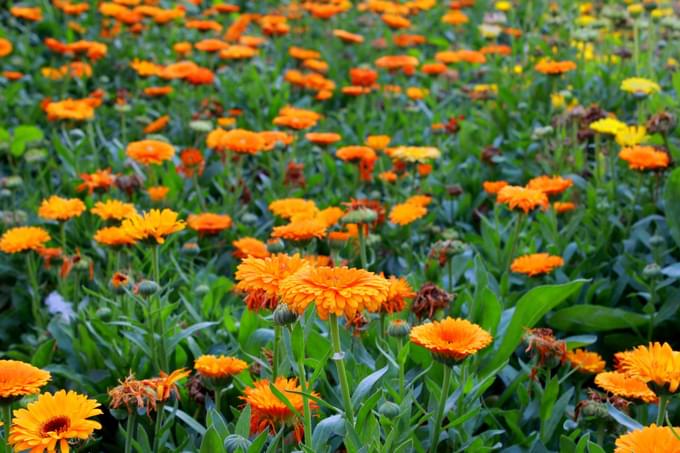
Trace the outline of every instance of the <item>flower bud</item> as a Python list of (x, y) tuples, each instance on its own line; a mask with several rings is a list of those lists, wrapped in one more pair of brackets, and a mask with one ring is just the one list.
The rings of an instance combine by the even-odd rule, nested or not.
[(649, 238), (649, 245), (652, 247), (660, 247), (664, 245), (666, 240), (662, 237), (664, 236), (657, 235), (655, 235)]
[(23, 157), (26, 162), (31, 163), (38, 163), (43, 162), (48, 158), (48, 153), (46, 149), (42, 148), (33, 148), (28, 150), (27, 150)]
[(659, 265), (655, 263), (649, 263), (643, 270), (643, 276), (646, 278), (655, 278), (661, 275), (661, 269)]
[(378, 409), (379, 413), (384, 416), (390, 418), (394, 418), (398, 416), (400, 412), (400, 406), (395, 403), (390, 401), (386, 401), (380, 405)]
[(410, 324), (405, 321), (400, 319), (396, 319), (391, 321), (388, 326), (387, 330), (387, 334), (390, 336), (399, 338), (408, 336), (410, 332), (411, 328)]
[(132, 283), (128, 275), (124, 274), (120, 272), (116, 272), (112, 277), (109, 282), (109, 287), (113, 293), (119, 295), (123, 294), (131, 287)]
[(194, 120), (196, 121), (191, 121), (189, 124), (189, 128), (195, 131), (200, 132), (209, 132), (213, 129), (213, 125), (210, 121), (200, 120)]
[(182, 245), (181, 252), (183, 255), (190, 256), (195, 256), (199, 254), (200, 252), (200, 248), (197, 242), (187, 242)]
[(282, 326), (288, 325), (294, 323), (297, 319), (297, 314), (290, 310), (286, 303), (279, 303), (276, 307), (273, 314), (273, 320), (277, 325)]
[(345, 214), (340, 220), (344, 224), (366, 224), (375, 222), (377, 219), (377, 215), (376, 211), (368, 208), (358, 208), (360, 209), (352, 210)]
[(143, 296), (150, 296), (158, 292), (160, 289), (159, 285), (155, 281), (149, 280), (144, 280), (139, 283), (138, 288), (139, 293)]
[(227, 452), (228, 453), (234, 453), (239, 450), (244, 451), (248, 451), (251, 445), (251, 441), (240, 435), (236, 434), (229, 434), (224, 440), (224, 446)]
[(258, 221), (258, 216), (252, 213), (246, 213), (241, 216), (241, 222), (244, 224), (249, 225), (253, 225), (257, 223)]
[(109, 321), (111, 318), (112, 311), (110, 308), (106, 307), (100, 307), (96, 312), (96, 316), (104, 321)]
[(201, 297), (205, 295), (210, 291), (210, 287), (206, 284), (202, 284), (197, 286), (194, 290), (197, 296)]
[(279, 239), (273, 239), (275, 240), (268, 241), (267, 244), (267, 250), (271, 253), (280, 253), (284, 251), (285, 246), (283, 241)]

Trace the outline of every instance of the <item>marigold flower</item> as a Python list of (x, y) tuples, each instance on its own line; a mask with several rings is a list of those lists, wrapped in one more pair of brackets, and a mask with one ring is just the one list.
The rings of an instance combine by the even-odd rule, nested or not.
[(84, 181), (77, 188), (78, 192), (86, 190), (91, 194), (96, 190), (106, 191), (115, 183), (115, 177), (111, 173), (111, 169), (104, 169), (102, 170), (98, 170), (91, 174), (83, 173), (79, 177)]
[(303, 216), (309, 218), (315, 217), (319, 211), (314, 201), (297, 198), (287, 198), (285, 199), (281, 199), (271, 202), (268, 207), (271, 212), (276, 215), (285, 219), (290, 219), (296, 216)]
[(167, 95), (173, 92), (173, 87), (169, 86), (154, 86), (148, 87), (144, 89), (144, 94), (148, 96), (154, 97), (158, 97)]
[(599, 372), (595, 378), (595, 384), (609, 393), (628, 399), (637, 399), (649, 403), (654, 402), (658, 399), (655, 394), (647, 385), (644, 381), (638, 378), (630, 376), (620, 372)]
[(225, 379), (240, 373), (248, 368), (248, 364), (244, 361), (237, 358), (222, 355), (218, 356), (212, 355), (202, 355), (195, 360), (194, 369), (203, 377), (214, 379)]
[(89, 99), (67, 99), (59, 102), (50, 102), (46, 107), (47, 116), (50, 121), (59, 120), (65, 120), (84, 121), (94, 118), (94, 107)]
[(213, 235), (231, 227), (232, 223), (232, 219), (229, 215), (225, 215), (210, 213), (203, 213), (196, 215), (190, 215), (187, 220), (187, 223), (190, 228), (202, 234)]
[(377, 156), (375, 152), (372, 148), (365, 146), (347, 146), (339, 148), (336, 152), (336, 156), (340, 159), (344, 161), (376, 160)]
[(38, 7), (28, 7), (14, 6), (10, 8), (10, 13), (14, 16), (18, 18), (23, 19), (34, 22), (41, 21), (43, 17), (42, 14), (42, 10)]
[(564, 261), (561, 257), (550, 255), (546, 253), (537, 253), (519, 257), (514, 259), (511, 265), (512, 272), (525, 274), (531, 277), (542, 274), (551, 272), (554, 269), (563, 265)]
[(380, 68), (387, 69), (392, 71), (397, 70), (407, 70), (417, 67), (420, 61), (415, 57), (407, 55), (392, 55), (390, 56), (384, 56), (379, 58), (375, 61), (375, 65)]
[(250, 237), (245, 237), (233, 241), (232, 244), (235, 249), (233, 253), (235, 257), (241, 259), (249, 257), (258, 258), (265, 258), (271, 255), (270, 254), (265, 243), (254, 238)]
[(386, 148), (390, 145), (391, 137), (387, 135), (369, 135), (365, 141), (365, 145), (376, 150), (382, 150)]
[(121, 220), (137, 211), (132, 203), (127, 203), (114, 199), (103, 201), (97, 201), (89, 211), (104, 220)]
[(435, 160), (441, 157), (441, 152), (436, 148), (430, 147), (402, 146), (391, 149), (390, 155), (392, 158), (408, 162), (412, 162), (425, 163), (431, 160)]
[(526, 213), (539, 207), (546, 209), (549, 204), (547, 196), (544, 192), (519, 186), (505, 186), (497, 194), (497, 202), (507, 204), (510, 209), (514, 209), (518, 208), (522, 210)]
[(652, 424), (646, 427), (623, 434), (616, 439), (614, 453), (676, 453), (680, 452), (680, 440), (674, 432), (680, 428), (672, 428), (669, 426), (658, 426)]
[(38, 214), (42, 219), (65, 221), (71, 218), (80, 216), (80, 215), (85, 209), (85, 205), (81, 200), (76, 198), (68, 199), (60, 197), (56, 195), (52, 195), (51, 197), (43, 200), (38, 210)]
[(163, 115), (150, 123), (144, 128), (143, 132), (146, 134), (151, 134), (159, 131), (165, 128), (168, 124), (170, 119), (169, 115)]
[(117, 409), (124, 405), (129, 412), (136, 411), (140, 409), (144, 410), (148, 415), (152, 410), (156, 410), (156, 393), (147, 380), (137, 380), (134, 375), (130, 375), (123, 380), (119, 381), (119, 385), (108, 391), (111, 401), (111, 407)]
[(122, 227), (117, 226), (107, 227), (99, 229), (92, 238), (99, 243), (112, 247), (116, 247), (126, 245), (131, 245), (135, 244), (136, 240), (130, 236), (128, 234)]
[(652, 147), (648, 146), (634, 146), (623, 148), (619, 153), (619, 158), (627, 162), (630, 169), (637, 170), (658, 170), (666, 168), (670, 164), (670, 159), (668, 154), (662, 151), (659, 151)]
[(100, 404), (84, 395), (71, 391), (60, 390), (53, 394), (48, 392), (40, 395), (36, 401), (29, 403), (26, 409), (15, 410), (8, 442), (17, 451), (32, 450), (30, 451), (66, 452), (70, 451), (69, 442), (75, 440), (87, 440), (95, 430), (101, 429), (101, 424), (88, 418), (103, 414), (99, 408)]
[(266, 143), (263, 137), (258, 133), (242, 129), (234, 129), (229, 131), (225, 131), (221, 129), (217, 129), (209, 134), (206, 140), (208, 146), (219, 151), (229, 150), (234, 152), (248, 154), (255, 154), (265, 149)]
[[(251, 407), (251, 416), (250, 425), (251, 435), (268, 430), (273, 434), (284, 425), (293, 427), (297, 441), (301, 441), (304, 433), (302, 423), (296, 413), (303, 413), (303, 398), (300, 393), (302, 390), (295, 378), (288, 379), (284, 377), (277, 377), (273, 384), (287, 399), (296, 411), (294, 412), (272, 392), (269, 380), (259, 380), (254, 382), (252, 387), (245, 387), (244, 396), (240, 397)], [(318, 409), (317, 403), (313, 400), (308, 400), (310, 410), (314, 411)], [(312, 392), (313, 397), (320, 397), (316, 392)]]
[(445, 359), (460, 361), (491, 344), (493, 337), (486, 331), (479, 326), (464, 319), (448, 317), (440, 321), (435, 321), (417, 326), (412, 329), (410, 335), (410, 340), (414, 343), (427, 349), (435, 355)]
[(527, 188), (544, 192), (546, 195), (550, 196), (559, 194), (563, 192), (573, 185), (573, 181), (570, 179), (566, 179), (559, 176), (540, 176), (530, 180), (527, 184)]
[(389, 221), (398, 225), (407, 225), (421, 218), (427, 214), (427, 208), (424, 206), (406, 202), (393, 206), (389, 214)]
[(325, 320), (331, 313), (339, 316), (343, 315), (348, 319), (352, 319), (364, 310), (374, 312), (378, 311), (385, 302), (389, 294), (390, 284), (388, 280), (369, 271), (344, 267), (311, 266), (302, 268), (297, 272), (284, 280), (279, 286), (281, 299), (293, 311), (299, 314), (303, 313), (310, 303), (314, 303), (319, 317)]
[(157, 202), (164, 200), (169, 192), (169, 187), (161, 185), (155, 186), (147, 188), (147, 193), (152, 201)]
[(170, 144), (156, 140), (143, 140), (129, 143), (126, 149), (127, 156), (140, 163), (146, 165), (159, 165), (168, 160), (172, 159), (175, 153), (175, 148)]
[(381, 311), (387, 313), (393, 313), (402, 311), (405, 308), (406, 300), (413, 298), (416, 294), (416, 293), (406, 279), (392, 276), (388, 280), (390, 285), (387, 299), (384, 302), (381, 307)]
[(643, 78), (635, 77), (623, 79), (620, 86), (621, 90), (634, 94), (639, 94), (647, 95), (661, 91), (660, 87), (657, 83), (647, 79)]
[(485, 191), (486, 192), (490, 194), (497, 194), (500, 190), (509, 185), (510, 184), (506, 181), (487, 181), (483, 182), (483, 187)]
[(553, 205), (553, 209), (558, 213), (565, 213), (573, 210), (577, 207), (574, 203), (570, 202), (554, 202)]
[(305, 138), (311, 142), (320, 145), (329, 145), (339, 141), (342, 139), (342, 135), (335, 133), (330, 133), (313, 132), (305, 134)]
[(587, 351), (583, 349), (576, 349), (568, 352), (566, 357), (573, 367), (578, 369), (581, 373), (594, 373), (592, 374), (601, 373), (606, 368), (606, 363), (598, 353)]
[(541, 60), (535, 67), (536, 71), (544, 74), (551, 75), (559, 75), (576, 69), (576, 64), (571, 61), (559, 61)]
[(6, 402), (21, 398), (22, 396), (40, 393), (40, 388), (47, 384), (50, 380), (51, 376), (49, 372), (42, 370), (24, 362), (13, 360), (0, 360), (0, 399)]
[(627, 126), (625, 123), (614, 118), (608, 117), (607, 118), (603, 118), (590, 123), (589, 128), (597, 132), (610, 135), (616, 135), (618, 131)]
[(432, 197), (428, 195), (413, 195), (407, 199), (405, 203), (414, 204), (414, 205), (423, 206), (428, 206), (432, 201)]
[(658, 387), (663, 388), (672, 393), (675, 393), (680, 385), (680, 352), (674, 351), (668, 343), (662, 343), (655, 342), (645, 346), (639, 346), (630, 351), (626, 351), (617, 355), (618, 364), (617, 368), (628, 375), (639, 379), (646, 383), (653, 383)]
[(29, 250), (37, 250), (43, 247), (43, 245), (51, 239), (49, 234), (44, 228), (27, 226), (29, 227), (14, 227), (4, 232), (0, 238), (0, 251), (12, 254)]
[(338, 29), (333, 29), (333, 35), (338, 38), (347, 43), (352, 43), (359, 44), (364, 42), (364, 37), (361, 35), (352, 33), (344, 30)]
[(635, 146), (645, 141), (649, 138), (646, 130), (645, 126), (626, 126), (617, 130), (615, 137), (616, 143), (623, 147), (630, 146)]
[(281, 226), (274, 227), (272, 233), (272, 238), (281, 238), (296, 241), (302, 241), (309, 240), (314, 238), (321, 239), (326, 235), (327, 225), (323, 220), (315, 218), (304, 218), (302, 219), (292, 220), (289, 224)]
[(187, 377), (192, 373), (188, 370), (183, 368), (174, 371), (169, 374), (161, 371), (159, 377), (146, 380), (154, 388), (157, 401), (162, 402), (167, 401), (173, 395), (178, 395), (177, 382)]
[(170, 209), (164, 209), (161, 211), (157, 209), (153, 209), (141, 215), (135, 213), (126, 218), (121, 225), (126, 234), (136, 240), (144, 240), (154, 238), (158, 244), (163, 244), (167, 235), (183, 230), (186, 227), (184, 221), (178, 220), (178, 214)]
[(4, 38), (0, 38), (0, 58), (8, 55), (12, 52), (13, 48), (12, 42)]

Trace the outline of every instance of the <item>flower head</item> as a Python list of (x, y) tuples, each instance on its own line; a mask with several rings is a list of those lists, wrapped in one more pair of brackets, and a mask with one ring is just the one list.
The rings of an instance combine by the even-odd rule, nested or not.
[(626, 123), (610, 117), (606, 117), (595, 121), (589, 124), (589, 128), (594, 131), (599, 133), (611, 135), (616, 135), (618, 131), (626, 127), (627, 127)]
[(120, 200), (111, 199), (109, 200), (96, 202), (89, 211), (104, 220), (121, 220), (136, 212), (135, 207), (133, 204), (120, 201)]
[(659, 170), (665, 168), (669, 165), (670, 161), (669, 155), (663, 151), (659, 151), (650, 146), (633, 146), (631, 147), (623, 148), (619, 153), (619, 158), (627, 162), (630, 169), (637, 170)]
[(328, 227), (324, 220), (317, 218), (303, 218), (301, 219), (293, 219), (289, 224), (280, 226), (274, 227), (272, 233), (272, 238), (281, 238), (296, 241), (303, 241), (316, 238), (321, 239), (326, 235), (326, 231)]
[(118, 226), (113, 226), (111, 227), (105, 227), (98, 230), (93, 237), (96, 242), (112, 247), (127, 245), (132, 245), (136, 243), (136, 240), (128, 234), (126, 230)]
[(525, 274), (531, 277), (542, 274), (548, 273), (564, 264), (564, 261), (561, 257), (550, 255), (546, 253), (537, 253), (519, 257), (513, 260), (511, 267), (512, 272)]
[(246, 294), (245, 301), (249, 309), (257, 311), (262, 308), (274, 309), (278, 303), (280, 295), (280, 286), (284, 279), (292, 275), (300, 269), (308, 265), (307, 261), (298, 255), (276, 254), (265, 258), (247, 257), (237, 266), (235, 277), (237, 281), (236, 290)]
[(464, 319), (448, 317), (440, 321), (435, 321), (417, 326), (411, 330), (410, 337), (412, 342), (425, 348), (435, 354), (444, 358), (459, 361), (491, 344), (493, 339), (491, 335), (479, 326)]
[(541, 60), (535, 67), (536, 71), (544, 74), (551, 75), (559, 75), (576, 69), (576, 64), (571, 61), (559, 61)]
[(78, 393), (71, 391), (60, 390), (53, 394), (48, 392), (40, 395), (36, 401), (29, 403), (26, 409), (15, 410), (12, 426), (10, 430), (9, 443), (18, 451), (30, 450), (35, 452), (42, 451), (54, 452), (59, 451), (66, 452), (70, 451), (69, 442), (75, 440), (84, 440), (89, 438), (95, 430), (101, 429), (101, 424), (88, 418), (102, 414), (98, 402)]
[(126, 149), (127, 156), (140, 163), (146, 165), (159, 165), (168, 160), (172, 159), (175, 153), (175, 148), (170, 144), (161, 141), (148, 139), (129, 143)]
[(657, 426), (654, 424), (634, 431), (623, 434), (616, 439), (614, 453), (680, 453), (680, 440), (673, 431), (673, 429), (677, 432), (678, 428), (672, 428), (668, 426)]
[(527, 188), (544, 192), (548, 196), (560, 194), (573, 185), (573, 180), (564, 178), (560, 176), (540, 176), (530, 180), (527, 184)]
[(307, 266), (282, 281), (279, 287), (281, 300), (287, 304), (290, 309), (300, 314), (312, 303), (316, 304), (317, 313), (321, 319), (327, 319), (330, 313), (338, 316), (345, 315), (347, 319), (353, 319), (356, 314), (366, 310), (373, 312), (378, 311), (389, 295), (390, 284), (388, 280), (369, 271), (344, 267), (312, 266)]
[(653, 383), (658, 387), (663, 388), (672, 393), (676, 392), (680, 384), (680, 352), (674, 351), (668, 343), (662, 343), (655, 342), (645, 346), (638, 346), (632, 350), (617, 354), (618, 364), (618, 369), (628, 375), (639, 379), (646, 383)]
[(657, 398), (654, 392), (649, 388), (645, 382), (638, 378), (629, 376), (624, 373), (613, 371), (615, 372), (601, 372), (595, 376), (595, 384), (609, 393), (628, 399), (637, 399), (646, 402), (655, 402)]
[(190, 228), (202, 234), (207, 234), (209, 235), (216, 234), (231, 227), (232, 223), (232, 219), (229, 215), (225, 215), (210, 213), (203, 213), (196, 215), (190, 215), (187, 220), (187, 223)]
[(599, 373), (603, 371), (606, 365), (606, 363), (598, 353), (587, 351), (583, 349), (576, 349), (567, 352), (567, 360), (571, 363), (573, 367), (578, 369), (581, 373)]
[(19, 398), (25, 395), (36, 394), (40, 392), (40, 388), (47, 384), (50, 380), (51, 376), (49, 372), (42, 370), (24, 362), (13, 360), (0, 360), (0, 399), (5, 400)]
[(265, 243), (255, 238), (249, 237), (244, 237), (231, 242), (235, 249), (233, 253), (235, 257), (240, 258), (254, 257), (255, 258), (267, 258), (270, 254)]
[(390, 285), (389, 290), (388, 297), (382, 305), (381, 310), (382, 312), (391, 313), (402, 311), (405, 307), (406, 300), (413, 298), (416, 294), (406, 279), (392, 276), (388, 279)]
[(417, 162), (422, 163), (437, 159), (442, 156), (438, 148), (430, 147), (402, 146), (400, 147), (394, 148), (390, 151), (390, 155), (392, 158), (408, 162)]
[(635, 146), (640, 144), (648, 139), (645, 126), (626, 126), (621, 128), (617, 130), (615, 137), (616, 142), (621, 146)]
[(635, 77), (631, 77), (633, 78), (628, 78), (622, 81), (620, 88), (624, 91), (634, 94), (642, 94), (647, 95), (658, 92), (662, 89), (660, 87), (656, 82), (643, 78)]
[(4, 232), (0, 239), (0, 251), (7, 253), (16, 253), (28, 250), (39, 250), (44, 244), (50, 240), (50, 236), (48, 232), (41, 227), (28, 227), (14, 227)]
[(546, 195), (543, 191), (517, 186), (506, 186), (497, 193), (497, 202), (507, 204), (510, 209), (514, 209), (518, 208), (527, 213), (530, 211), (539, 207), (546, 209), (549, 205), (548, 199)]
[(269, 205), (269, 210), (276, 215), (285, 219), (290, 219), (296, 216), (314, 217), (319, 211), (314, 201), (302, 199), (303, 198), (287, 198), (273, 201)]
[(420, 205), (406, 202), (393, 206), (389, 214), (390, 223), (391, 222), (398, 225), (407, 225), (424, 216), (427, 214), (427, 207)]
[(42, 219), (65, 221), (71, 218), (79, 216), (85, 209), (85, 204), (78, 198), (67, 199), (54, 195), (43, 200), (38, 210), (38, 214)]
[(178, 220), (178, 214), (170, 209), (161, 210), (153, 209), (148, 212), (143, 213), (142, 215), (135, 213), (131, 215), (123, 221), (121, 227), (126, 234), (136, 240), (144, 240), (154, 238), (158, 244), (164, 243), (166, 236), (184, 229), (185, 225), (184, 221)]
[(248, 368), (248, 364), (244, 361), (237, 358), (221, 355), (222, 356), (208, 355), (202, 355), (195, 360), (194, 368), (203, 377), (214, 379), (225, 379), (240, 373)]

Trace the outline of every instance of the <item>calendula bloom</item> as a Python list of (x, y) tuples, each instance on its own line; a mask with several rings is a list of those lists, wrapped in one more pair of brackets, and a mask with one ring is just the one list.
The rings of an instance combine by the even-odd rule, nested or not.
[(390, 145), (391, 137), (387, 135), (369, 135), (365, 141), (365, 145), (376, 150), (382, 150), (386, 148)]
[(641, 400), (648, 403), (654, 402), (658, 399), (655, 394), (647, 385), (644, 381), (638, 378), (630, 376), (620, 372), (599, 372), (595, 378), (595, 384), (604, 390), (610, 393), (624, 398)]
[(291, 220), (290, 224), (274, 227), (272, 231), (272, 237), (286, 239), (296, 241), (302, 241), (309, 240), (314, 238), (321, 239), (326, 235), (326, 231), (328, 227), (322, 219), (314, 218), (303, 218), (301, 219)]
[(96, 190), (106, 191), (114, 184), (115, 178), (111, 173), (111, 169), (104, 169), (102, 170), (98, 170), (91, 174), (83, 173), (80, 176), (83, 181), (77, 188), (78, 192), (86, 190), (91, 194)]
[(550, 196), (559, 194), (563, 192), (573, 185), (573, 180), (564, 178), (560, 176), (540, 176), (530, 180), (527, 184), (527, 188), (544, 192), (546, 195)]
[(510, 184), (506, 181), (487, 181), (483, 182), (483, 187), (485, 191), (486, 192), (490, 194), (497, 194), (500, 190), (509, 185)]
[(121, 227), (127, 235), (135, 240), (145, 240), (153, 238), (159, 244), (164, 244), (166, 236), (184, 229), (185, 225), (184, 221), (178, 219), (178, 214), (170, 209), (161, 210), (153, 209), (142, 215), (135, 213), (126, 218), (122, 223)]
[(530, 211), (539, 207), (546, 209), (549, 205), (547, 195), (541, 191), (518, 186), (505, 186), (497, 194), (497, 203), (507, 204), (510, 209), (514, 209), (518, 208), (527, 213)]
[(486, 331), (479, 326), (464, 319), (448, 317), (440, 321), (435, 321), (417, 326), (412, 329), (410, 335), (411, 342), (427, 349), (434, 354), (442, 358), (460, 361), (491, 344), (493, 337)]
[(571, 61), (559, 61), (541, 60), (535, 67), (536, 71), (544, 74), (553, 75), (559, 75), (576, 69), (576, 64)]
[(76, 99), (66, 99), (66, 100), (55, 102), (50, 102), (45, 109), (48, 119), (52, 121), (57, 120), (65, 120), (82, 121), (94, 119), (94, 107), (92, 102), (88, 99), (84, 99), (80, 100)]
[(14, 227), (4, 232), (0, 239), (0, 251), (7, 253), (12, 254), (29, 250), (37, 250), (43, 247), (45, 243), (51, 239), (49, 234), (45, 229), (38, 227)]
[(584, 373), (594, 373), (592, 374), (600, 373), (604, 370), (606, 363), (598, 353), (587, 351), (583, 349), (577, 349), (567, 352), (567, 359), (573, 367)]
[(247, 257), (237, 266), (235, 277), (237, 284), (235, 290), (246, 294), (245, 301), (249, 309), (256, 311), (262, 308), (273, 310), (279, 302), (280, 292), (279, 288), (283, 280), (292, 275), (302, 268), (308, 265), (307, 261), (297, 254), (292, 256), (284, 254), (278, 254), (263, 258)]
[(0, 58), (8, 55), (12, 52), (13, 48), (12, 42), (4, 38), (0, 38)]
[(164, 115), (149, 123), (143, 130), (145, 134), (151, 134), (160, 131), (165, 128), (168, 124), (170, 119), (169, 115)]
[(209, 235), (216, 234), (226, 229), (230, 228), (232, 224), (231, 216), (211, 213), (203, 213), (196, 215), (190, 215), (187, 220), (187, 223), (190, 228), (202, 234), (207, 234)]
[(236, 358), (222, 355), (218, 356), (212, 355), (202, 355), (195, 360), (194, 369), (203, 377), (213, 379), (225, 379), (240, 373), (248, 368), (248, 364), (243, 360)]
[(668, 343), (662, 343), (655, 342), (645, 346), (638, 346), (632, 350), (617, 354), (616, 357), (618, 361), (618, 369), (628, 375), (639, 379), (646, 383), (653, 383), (660, 388), (663, 388), (672, 393), (676, 392), (680, 384), (680, 352), (674, 351)]
[(173, 87), (169, 86), (156, 86), (148, 87), (144, 89), (144, 94), (151, 97), (158, 97), (167, 95), (173, 92)]
[(577, 207), (574, 203), (570, 202), (554, 202), (553, 205), (553, 209), (558, 213), (565, 213), (573, 210)]
[(118, 382), (120, 384), (107, 392), (111, 399), (111, 407), (115, 409), (125, 406), (129, 413), (140, 409), (149, 414), (152, 410), (156, 411), (156, 393), (147, 380), (137, 380), (134, 375), (130, 375), (124, 380)]
[(50, 381), (51, 377), (49, 372), (42, 370), (24, 362), (13, 360), (0, 360), (0, 399), (6, 403), (13, 400), (18, 399), (26, 395), (31, 395), (40, 393), (40, 388), (44, 386)]
[(403, 161), (423, 163), (427, 162), (431, 160), (435, 160), (441, 157), (441, 153), (437, 148), (431, 147), (401, 146), (402, 147), (393, 148), (390, 152), (390, 157)]
[(71, 391), (60, 390), (53, 394), (48, 392), (40, 395), (36, 401), (28, 404), (27, 408), (14, 411), (8, 442), (17, 451), (44, 452), (53, 453), (58, 451), (66, 453), (70, 451), (70, 442), (89, 439), (95, 430), (101, 429), (101, 425), (97, 422), (88, 418), (103, 414), (99, 408), (100, 404), (84, 395)]
[(193, 148), (188, 148), (180, 151), (180, 157), (181, 165), (176, 167), (178, 172), (188, 178), (193, 177), (195, 173), (199, 176), (203, 174), (205, 164), (205, 160), (200, 150)]
[(676, 453), (680, 452), (680, 440), (676, 434), (680, 428), (672, 428), (669, 426), (658, 426), (652, 424), (646, 427), (623, 434), (616, 439), (614, 453)]
[(374, 160), (378, 158), (375, 152), (372, 148), (365, 146), (348, 146), (340, 148), (336, 151), (336, 156), (340, 159), (344, 161)]
[(512, 272), (525, 274), (531, 277), (551, 272), (557, 267), (561, 267), (564, 263), (564, 261), (561, 257), (550, 255), (546, 253), (537, 253), (523, 256), (514, 259), (511, 265)]
[(107, 227), (99, 229), (94, 236), (94, 240), (101, 244), (113, 247), (128, 245), (132, 245), (137, 242), (133, 237), (129, 236), (124, 228), (117, 226)]
[(68, 199), (55, 195), (43, 200), (38, 210), (38, 214), (42, 219), (51, 220), (65, 221), (72, 218), (80, 216), (85, 209), (85, 205), (81, 200), (76, 198)]
[(232, 244), (235, 249), (233, 253), (235, 257), (241, 259), (249, 257), (260, 258), (265, 258), (271, 255), (270, 254), (265, 243), (252, 237), (245, 237), (233, 241)]
[(296, 216), (303, 215), (307, 217), (315, 217), (319, 211), (314, 201), (297, 198), (287, 198), (285, 199), (281, 199), (271, 202), (268, 207), (270, 211), (276, 215), (285, 219), (290, 219)]
[(661, 91), (660, 86), (656, 83), (650, 80), (644, 78), (634, 77), (632, 78), (628, 78), (622, 81), (620, 88), (624, 91), (634, 94), (640, 94), (647, 95)]
[(228, 150), (233, 152), (247, 154), (256, 154), (265, 149), (266, 143), (264, 139), (259, 133), (241, 129), (235, 129), (228, 131), (221, 129), (216, 129), (209, 134), (206, 139), (206, 143), (209, 147), (220, 151), (224, 151)]
[(423, 217), (427, 214), (427, 207), (420, 205), (406, 202), (393, 206), (389, 214), (389, 221), (398, 225), (407, 225)]
[(155, 186), (147, 188), (147, 193), (152, 201), (157, 202), (164, 200), (169, 192), (169, 187), (161, 185), (159, 186)]
[(375, 312), (379, 310), (388, 297), (390, 284), (388, 280), (369, 271), (344, 267), (310, 266), (302, 268), (294, 274), (282, 281), (279, 287), (281, 300), (293, 311), (299, 314), (303, 313), (309, 304), (314, 303), (320, 318), (326, 320), (330, 314), (343, 315), (348, 319), (352, 319), (364, 310)]
[(169, 374), (161, 371), (159, 377), (152, 378), (147, 380), (155, 391), (157, 401), (164, 402), (170, 399), (173, 395), (177, 396), (178, 394), (177, 383), (191, 374), (190, 370), (182, 368), (174, 371)]
[(628, 126), (623, 122), (611, 117), (606, 118), (600, 119), (590, 123), (589, 128), (597, 132), (604, 134), (612, 135), (616, 135), (618, 131)]
[(388, 280), (390, 285), (388, 296), (384, 303), (382, 304), (381, 309), (382, 312), (393, 313), (402, 311), (405, 307), (406, 300), (413, 298), (417, 294), (415, 292), (406, 279), (392, 276)]
[(37, 22), (42, 20), (42, 10), (38, 7), (30, 7), (14, 6), (10, 8), (10, 13), (14, 16), (21, 19)]
[(431, 203), (432, 199), (432, 197), (428, 195), (413, 195), (407, 199), (405, 203), (414, 204), (414, 205), (423, 206), (427, 206)]
[[(295, 378), (288, 379), (284, 377), (277, 377), (273, 384), (287, 399), (290, 404), (297, 411), (294, 412), (272, 392), (269, 380), (259, 380), (254, 382), (252, 387), (246, 387), (241, 398), (251, 407), (250, 431), (254, 434), (268, 430), (273, 434), (284, 425), (293, 427), (297, 441), (301, 441), (304, 433), (302, 423), (297, 414), (303, 413), (303, 398), (300, 393), (302, 390)], [(308, 400), (310, 410), (317, 411), (318, 405), (312, 400)], [(312, 392), (313, 397), (319, 398), (318, 393)]]
[(364, 38), (362, 35), (356, 34), (344, 30), (338, 29), (333, 30), (333, 35), (343, 41), (347, 43), (359, 44), (364, 42)]
[(635, 146), (645, 141), (649, 138), (646, 132), (645, 126), (627, 126), (621, 128), (616, 132), (615, 139), (618, 144), (623, 147), (630, 146)]
[(311, 142), (320, 145), (327, 145), (335, 143), (341, 140), (343, 136), (339, 135), (341, 134), (333, 133), (310, 132), (305, 135), (305, 138)]
[(136, 212), (135, 206), (133, 204), (114, 199), (96, 202), (90, 210), (91, 213), (96, 215), (104, 220), (121, 220)]
[(127, 156), (140, 163), (146, 165), (159, 165), (168, 160), (172, 159), (175, 153), (175, 149), (171, 144), (156, 140), (143, 140), (129, 143), (126, 149)]
[(650, 146), (635, 146), (623, 148), (619, 153), (619, 158), (627, 162), (630, 169), (637, 170), (657, 170), (665, 168), (669, 165), (670, 161), (669, 155), (663, 151), (659, 151)]

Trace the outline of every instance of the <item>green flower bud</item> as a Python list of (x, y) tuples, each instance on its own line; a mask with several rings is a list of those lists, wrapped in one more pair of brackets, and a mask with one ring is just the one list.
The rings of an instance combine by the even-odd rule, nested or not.
[(276, 324), (282, 326), (288, 325), (294, 323), (297, 319), (297, 314), (290, 310), (286, 303), (279, 303), (276, 307), (273, 314), (273, 319)]
[(24, 157), (25, 161), (29, 163), (38, 163), (43, 162), (47, 159), (48, 153), (46, 149), (42, 148), (34, 148), (27, 150), (23, 157)]
[(200, 252), (200, 248), (197, 242), (187, 242), (182, 245), (181, 252), (184, 255), (191, 256), (195, 256), (199, 254)]
[(195, 131), (200, 132), (209, 132), (213, 129), (213, 125), (210, 121), (200, 120), (194, 120), (196, 121), (191, 121), (189, 124), (189, 128)]
[(410, 332), (411, 328), (408, 322), (403, 320), (397, 319), (391, 321), (388, 326), (387, 330), (387, 334), (390, 336), (399, 338), (408, 336)]
[(271, 253), (280, 253), (284, 251), (285, 245), (283, 241), (279, 239), (275, 240), (267, 243), (267, 250)]
[(143, 296), (150, 296), (158, 292), (160, 289), (159, 285), (155, 281), (149, 280), (144, 280), (139, 283), (138, 288), (139, 293)]
[(128, 104), (116, 104), (115, 103), (114, 108), (118, 113), (126, 113), (131, 111), (132, 109), (132, 107)]
[(227, 452), (228, 453), (234, 453), (240, 449), (241, 451), (245, 452), (249, 449), (251, 445), (251, 441), (244, 437), (240, 435), (236, 434), (229, 434), (224, 440), (224, 446)]
[(659, 265), (655, 263), (649, 263), (643, 270), (643, 276), (646, 278), (655, 278), (661, 275), (661, 269)]
[(395, 403), (390, 401), (386, 401), (379, 406), (378, 411), (380, 414), (389, 418), (394, 418), (398, 416), (400, 412), (400, 406)]
[(197, 286), (194, 290), (197, 296), (201, 297), (205, 295), (210, 291), (210, 287), (206, 284), (202, 284)]
[(241, 222), (244, 224), (249, 225), (253, 225), (257, 223), (258, 221), (258, 216), (252, 213), (246, 213), (241, 216)]
[(343, 224), (366, 224), (375, 222), (377, 219), (377, 214), (374, 210), (366, 208), (361, 208), (359, 209), (350, 211), (343, 216), (340, 220)]

